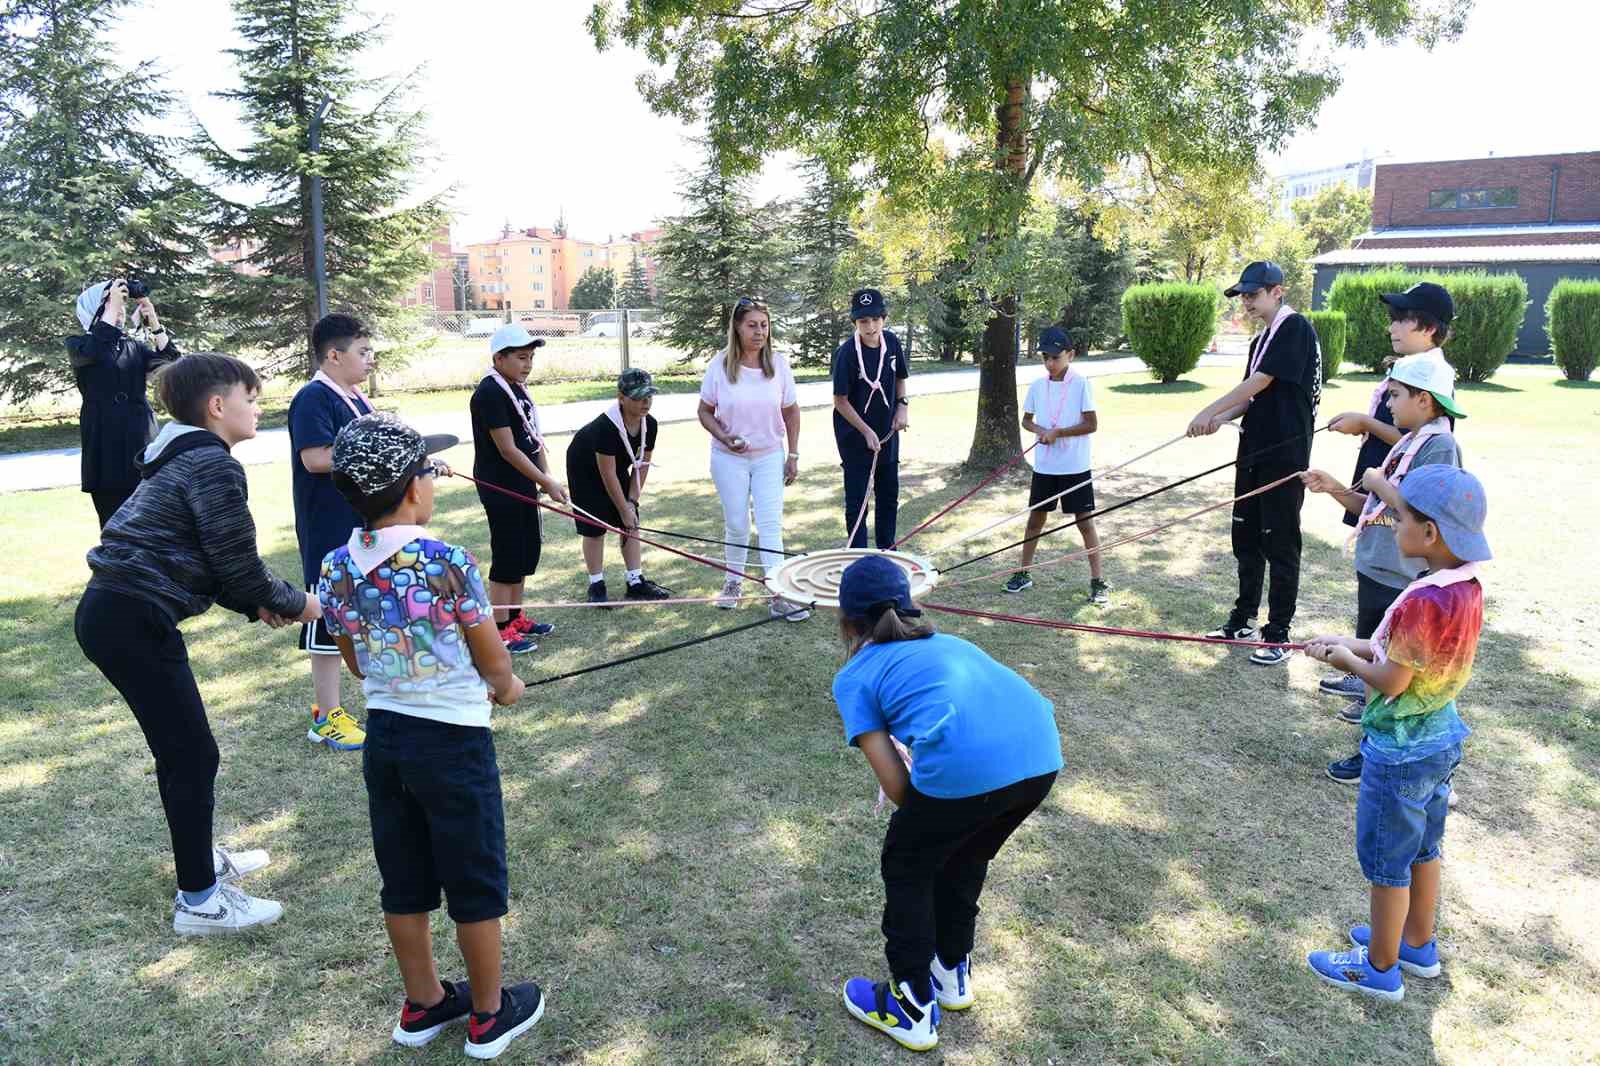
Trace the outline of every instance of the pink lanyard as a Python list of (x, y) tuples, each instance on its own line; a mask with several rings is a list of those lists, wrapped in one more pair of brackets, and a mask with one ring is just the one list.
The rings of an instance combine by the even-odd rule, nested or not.
[(536, 410), (530, 397), (525, 401), (518, 397), (508, 380), (491, 366), (487, 376), (493, 379), (512, 402), (512, 406), (517, 412), (530, 439), (534, 444), (534, 454), (545, 449), (545, 442), (538, 430), (538, 422)]
[(880, 333), (880, 357), (876, 378), (868, 380), (865, 366), (863, 348), (859, 333), (854, 336), (855, 351), (857, 356), (859, 375), (869, 388), (868, 398), (861, 413), (865, 414), (869, 410), (874, 394), (881, 395), (886, 406), (892, 410), (893, 406), (882, 383), (882, 379), (885, 369), (892, 361), (887, 349), (886, 334)]
[[(1051, 425), (1045, 428), (1050, 429), (1061, 428), (1061, 417), (1070, 392), (1070, 384), (1073, 378), (1074, 372), (1069, 369), (1059, 383), (1062, 387), (1060, 395), (1051, 418)], [(1049, 394), (1051, 385), (1056, 383), (1045, 377), (1045, 383), (1046, 399)], [(1052, 442), (1048, 447), (1060, 442)]]
[(1246, 377), (1253, 375), (1258, 369), (1264, 357), (1266, 351), (1284, 320), (1291, 315), (1295, 313), (1292, 308), (1285, 304), (1280, 307), (1273, 320), (1262, 337), (1261, 343), (1254, 351)]
[[(1445, 432), (1444, 419), (1439, 418), (1400, 439), (1391, 449), (1382, 464), (1383, 475), (1396, 483), (1404, 477), (1426, 439)], [(1379, 517), (1387, 506), (1374, 494), (1369, 494), (1352, 538), (1357, 537), (1366, 526)]]
[(1371, 641), (1375, 662), (1381, 663), (1387, 661), (1387, 645), (1393, 618), (1401, 604), (1414, 592), (1424, 588), (1435, 587), (1441, 588), (1477, 578), (1477, 563), (1468, 561), (1461, 566), (1438, 571), (1420, 577), (1407, 586), (1390, 605), (1372, 636)]
[[(322, 370), (318, 370), (312, 380), (322, 384), (334, 392), (346, 404), (357, 418), (372, 412), (372, 405), (359, 389), (352, 387), (348, 392)], [(363, 411), (354, 400), (358, 399), (366, 406), (367, 410)]]
[(630, 463), (630, 474), (635, 490), (633, 498), (636, 502), (642, 493), (642, 468), (652, 464), (637, 457), (644, 449), (647, 435), (647, 416), (641, 417), (640, 426), (641, 452), (635, 452), (620, 409), (620, 403), (613, 403), (604, 413), (617, 429)]

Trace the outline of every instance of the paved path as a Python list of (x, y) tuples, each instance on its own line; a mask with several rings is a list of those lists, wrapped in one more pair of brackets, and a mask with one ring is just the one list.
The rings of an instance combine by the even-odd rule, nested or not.
[[(80, 475), (80, 448), (65, 448), (0, 456), (0, 491), (17, 491), (79, 485)], [(574, 432), (607, 408), (612, 400), (592, 400), (539, 406), (541, 427), (549, 436)], [(915, 397), (977, 390), (978, 369), (963, 369), (915, 374), (908, 379), (908, 395)], [(246, 465), (286, 461), (289, 453), (288, 429), (263, 430), (256, 438), (236, 445), (232, 454)], [(407, 419), (421, 433), (452, 433), (465, 443), (471, 440), (470, 418), (465, 409), (456, 413), (438, 413)], [(658, 394), (651, 412), (662, 424), (697, 420), (698, 394)], [(1135, 356), (1077, 363), (1076, 370), (1089, 377), (1137, 373), (1145, 368)], [(832, 391), (829, 381), (812, 381), (796, 386), (802, 408), (831, 407)], [(1242, 355), (1242, 345), (1238, 352), (1203, 355), (1201, 366), (1217, 366), (1235, 364)], [(1018, 385), (1027, 384), (1044, 374), (1042, 364), (1032, 363), (1018, 368)]]

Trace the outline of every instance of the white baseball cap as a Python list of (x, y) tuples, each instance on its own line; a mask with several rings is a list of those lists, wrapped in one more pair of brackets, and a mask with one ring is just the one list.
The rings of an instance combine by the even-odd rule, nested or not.
[(491, 357), (508, 348), (537, 347), (542, 346), (546, 343), (544, 339), (533, 336), (525, 326), (519, 323), (506, 323), (497, 328), (490, 340)]
[(1389, 371), (1389, 379), (1430, 392), (1445, 411), (1457, 419), (1468, 417), (1456, 405), (1453, 398), (1456, 375), (1455, 369), (1444, 359), (1432, 354), (1419, 354), (1405, 357), (1397, 361)]

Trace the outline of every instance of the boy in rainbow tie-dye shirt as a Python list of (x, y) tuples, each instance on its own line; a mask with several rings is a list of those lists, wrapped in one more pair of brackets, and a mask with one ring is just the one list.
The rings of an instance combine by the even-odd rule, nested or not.
[(1359, 676), (1373, 692), (1363, 713), (1362, 771), (1356, 818), (1356, 853), (1371, 887), (1370, 923), (1349, 930), (1353, 951), (1310, 953), (1307, 964), (1329, 984), (1394, 1002), (1404, 998), (1402, 973), (1433, 978), (1441, 972), (1433, 927), (1440, 892), (1442, 844), (1452, 775), (1469, 731), (1458, 715), (1454, 699), (1470, 678), (1483, 616), (1483, 590), (1476, 576), (1476, 563), (1492, 557), (1482, 531), (1487, 504), (1481, 483), (1466, 471), (1444, 464), (1415, 468), (1396, 488), (1377, 469), (1367, 471), (1365, 483), (1397, 516), (1396, 538), (1402, 555), (1426, 560), (1428, 569), (1392, 603), (1370, 641), (1329, 635), (1307, 642), (1307, 655)]

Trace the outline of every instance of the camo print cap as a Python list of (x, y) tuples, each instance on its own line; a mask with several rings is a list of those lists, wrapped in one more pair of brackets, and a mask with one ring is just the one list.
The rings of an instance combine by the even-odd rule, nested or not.
[(375, 413), (357, 417), (339, 431), (333, 445), (332, 470), (345, 476), (366, 496), (376, 495), (415, 475), (425, 467), (428, 455), (454, 447), (460, 439), (452, 434), (422, 435), (391, 414)]

